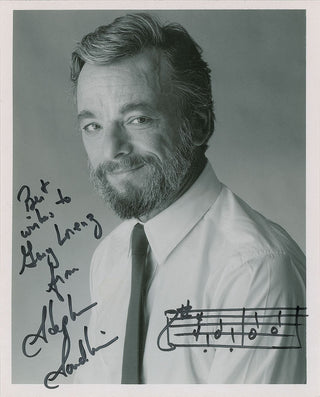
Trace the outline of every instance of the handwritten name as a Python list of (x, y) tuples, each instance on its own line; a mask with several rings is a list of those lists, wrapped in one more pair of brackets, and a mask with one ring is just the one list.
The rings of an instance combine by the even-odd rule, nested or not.
[[(89, 340), (88, 333), (88, 327), (84, 325), (84, 335), (85, 345), (87, 349), (86, 352), (82, 339), (78, 340), (80, 355), (77, 363), (67, 363), (71, 348), (71, 340), (67, 331), (66, 324), (63, 323), (62, 327), (63, 337), (62, 349), (61, 358), (61, 363), (58, 369), (50, 372), (45, 376), (44, 380), (44, 384), (47, 388), (52, 389), (59, 387), (59, 385), (52, 386), (49, 382), (53, 382), (60, 375), (67, 377), (73, 373), (78, 367), (83, 365), (90, 360), (88, 358), (87, 352), (92, 356), (94, 356), (96, 352), (109, 346), (118, 340), (118, 336), (115, 337), (103, 344), (96, 347), (91, 347)], [(106, 333), (103, 331), (99, 331), (103, 334)]]
[[(69, 320), (76, 321), (79, 316), (96, 306), (96, 302), (91, 304), (76, 313), (73, 309), (72, 298), (70, 294), (68, 294), (68, 314), (63, 315), (61, 319), (61, 324), (57, 324), (54, 318), (54, 312), (53, 307), (54, 303), (52, 299), (49, 301), (48, 305), (44, 305), (42, 309), (42, 313), (40, 325), (37, 332), (26, 335), (23, 340), (22, 345), (22, 351), (25, 356), (30, 358), (36, 356), (41, 352), (42, 348), (37, 345), (41, 342), (47, 344), (49, 343), (47, 332), (51, 336), (61, 333), (63, 335), (61, 357), (61, 363), (58, 369), (47, 374), (44, 379), (44, 385), (48, 388), (57, 388), (58, 385), (51, 386), (49, 382), (53, 382), (59, 375), (67, 376), (72, 374), (78, 367), (89, 361), (87, 353), (94, 357), (96, 352), (114, 343), (118, 338), (117, 336), (97, 347), (91, 347), (88, 334), (88, 327), (84, 325), (84, 343), (82, 339), (78, 340), (80, 355), (77, 363), (67, 363), (68, 358), (71, 350), (71, 339), (67, 327)], [(104, 331), (99, 332), (104, 333)]]

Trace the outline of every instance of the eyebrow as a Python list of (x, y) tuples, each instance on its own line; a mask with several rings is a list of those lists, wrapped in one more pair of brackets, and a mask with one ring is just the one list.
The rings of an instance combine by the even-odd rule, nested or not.
[[(157, 113), (155, 111), (148, 103), (144, 102), (132, 102), (134, 103), (130, 103), (124, 104), (121, 108), (119, 113), (124, 114), (133, 110), (142, 109), (148, 110), (149, 111), (153, 113)], [(77, 117), (78, 121), (80, 121), (84, 119), (92, 118), (96, 118), (95, 114), (88, 110), (81, 110)]]
[(123, 114), (127, 112), (141, 108), (154, 112), (156, 111), (147, 103), (145, 102), (134, 102), (132, 103), (128, 103), (123, 105), (120, 110), (120, 113)]
[(83, 119), (90, 118), (95, 118), (95, 117), (94, 113), (91, 112), (87, 110), (82, 110), (78, 115), (77, 117), (79, 122), (80, 121)]

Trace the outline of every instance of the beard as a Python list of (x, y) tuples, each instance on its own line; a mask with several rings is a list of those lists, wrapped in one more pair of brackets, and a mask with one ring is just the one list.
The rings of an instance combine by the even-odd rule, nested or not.
[[(125, 219), (138, 218), (148, 214), (155, 209), (164, 207), (164, 205), (177, 195), (183, 185), (186, 178), (189, 174), (195, 157), (196, 147), (185, 135), (179, 146), (162, 161), (154, 156), (145, 156), (133, 154), (127, 156), (122, 159), (101, 163), (95, 170), (89, 162), (90, 179), (98, 193), (120, 218)], [(107, 177), (118, 170), (129, 169), (143, 165), (146, 170), (146, 175), (143, 183), (138, 186), (134, 183), (134, 177), (130, 180), (126, 181), (121, 191), (111, 184)]]

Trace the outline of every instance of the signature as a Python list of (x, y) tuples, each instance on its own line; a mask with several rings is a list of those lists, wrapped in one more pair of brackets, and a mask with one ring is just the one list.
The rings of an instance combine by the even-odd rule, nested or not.
[[(60, 375), (62, 375), (67, 378), (69, 374), (70, 375), (82, 365), (83, 365), (90, 360), (87, 357), (87, 353), (83, 344), (83, 340), (79, 339), (78, 341), (80, 356), (77, 363), (70, 363), (66, 364), (68, 358), (70, 353), (71, 347), (71, 341), (66, 327), (67, 319), (65, 319), (62, 323), (63, 340), (62, 347), (61, 363), (59, 368), (57, 370), (49, 372), (44, 379), (44, 384), (47, 388), (52, 389), (59, 387), (59, 385), (52, 386), (48, 383), (53, 381)], [(89, 354), (93, 357), (97, 351), (98, 351), (109, 346), (117, 340), (118, 340), (118, 336), (117, 336), (105, 343), (96, 347), (91, 347), (89, 340), (88, 333), (88, 327), (84, 325), (84, 336), (85, 344)], [(99, 332), (104, 333), (104, 330)]]
[[(57, 324), (54, 318), (54, 303), (52, 299), (50, 299), (48, 305), (43, 305), (40, 325), (36, 333), (32, 333), (25, 336), (22, 343), (22, 350), (24, 355), (29, 358), (37, 356), (43, 348), (38, 346), (40, 342), (48, 344), (49, 343), (48, 334), (52, 336), (56, 335), (59, 333), (63, 334), (61, 357), (61, 362), (60, 366), (57, 370), (49, 372), (44, 379), (44, 385), (48, 388), (57, 388), (58, 385), (52, 386), (48, 383), (55, 380), (60, 375), (67, 376), (72, 374), (78, 367), (89, 361), (88, 354), (94, 356), (96, 352), (114, 343), (118, 338), (117, 336), (103, 344), (96, 347), (91, 347), (88, 334), (88, 327), (84, 325), (84, 343), (83, 339), (79, 339), (78, 342), (80, 356), (77, 363), (67, 363), (68, 358), (71, 350), (71, 339), (67, 327), (69, 320), (76, 321), (79, 316), (96, 306), (98, 302), (95, 302), (76, 312), (73, 309), (72, 297), (69, 293), (67, 296), (68, 304), (68, 314), (63, 315), (61, 319), (61, 324)], [(104, 331), (99, 331), (103, 334), (104, 334)]]

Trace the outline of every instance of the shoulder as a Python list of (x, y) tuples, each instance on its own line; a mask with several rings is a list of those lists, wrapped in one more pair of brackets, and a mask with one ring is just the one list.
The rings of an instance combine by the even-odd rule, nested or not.
[(297, 244), (281, 226), (268, 219), (252, 208), (229, 189), (224, 184), (219, 196), (214, 204), (205, 216), (205, 222), (210, 224), (214, 230), (215, 238), (234, 255), (239, 255), (243, 263), (249, 261), (254, 257), (287, 256), (294, 258), (299, 261), (304, 261), (304, 255)]
[(305, 256), (298, 246), (285, 230), (256, 211), (234, 194), (224, 186), (217, 200), (205, 216), (204, 222), (206, 229), (206, 238), (210, 240), (209, 258), (210, 262), (214, 263), (210, 285), (216, 285), (216, 280), (220, 280), (216, 287), (217, 297), (224, 296), (231, 306), (238, 303), (264, 306), (268, 304), (295, 302), (298, 300), (300, 305), (304, 301), (305, 281)]

